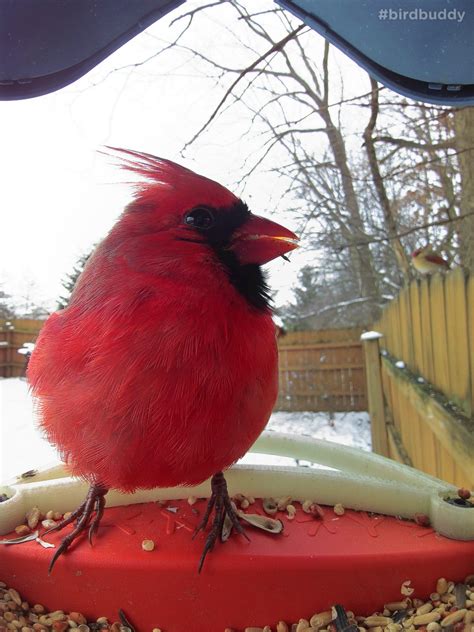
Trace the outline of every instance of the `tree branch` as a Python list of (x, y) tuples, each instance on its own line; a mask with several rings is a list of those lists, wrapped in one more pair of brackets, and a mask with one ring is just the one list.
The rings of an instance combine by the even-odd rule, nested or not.
[[(432, 227), (445, 225), (450, 223), (463, 221), (467, 216), (474, 216), (474, 211), (463, 215), (452, 218), (448, 218), (425, 223), (397, 233), (396, 237), (400, 238), (414, 233), (420, 230), (424, 230)], [(374, 243), (379, 243), (388, 242), (393, 238), (389, 237), (383, 237), (379, 238), (373, 238), (358, 242), (354, 245), (364, 245)], [(340, 247), (340, 251), (349, 248), (355, 244), (348, 244)]]
[(383, 142), (402, 147), (414, 149), (418, 149), (424, 151), (434, 151), (442, 149), (451, 149), (455, 147), (454, 139), (450, 138), (438, 143), (428, 144), (424, 143), (420, 143), (406, 139), (396, 138), (389, 136), (378, 136), (374, 138), (374, 142)]
[(247, 74), (256, 68), (261, 62), (265, 60), (271, 55), (282, 50), (286, 44), (305, 28), (305, 24), (301, 24), (279, 41), (277, 42), (264, 53), (248, 67), (242, 71), (227, 90), (214, 110), (203, 126), (198, 131), (184, 146), (182, 150), (182, 154), (192, 143), (194, 143), (197, 139), (209, 126), (215, 118), (223, 105), (234, 89), (246, 74)]
[(369, 165), (378, 199), (381, 206), (391, 243), (396, 259), (405, 279), (408, 280), (410, 275), (409, 266), (406, 255), (399, 238), (396, 236), (397, 228), (390, 203), (380, 171), (375, 148), (373, 136), (379, 111), (379, 107), (377, 87), (377, 82), (371, 78), (370, 80), (372, 89), (371, 100), (371, 116), (363, 134)]

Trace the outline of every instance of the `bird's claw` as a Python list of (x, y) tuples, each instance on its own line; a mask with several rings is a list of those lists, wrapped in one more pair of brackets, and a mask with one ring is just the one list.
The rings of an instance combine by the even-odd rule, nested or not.
[(199, 561), (198, 572), (201, 572), (206, 556), (213, 549), (218, 536), (223, 542), (222, 534), (224, 523), (226, 516), (230, 519), (232, 525), (238, 533), (243, 535), (249, 541), (248, 537), (239, 521), (238, 515), (233, 505), (229, 496), (225, 479), (221, 471), (212, 477), (211, 482), (212, 493), (207, 506), (206, 511), (201, 521), (197, 527), (193, 535), (193, 539), (198, 533), (206, 528), (212, 510), (214, 507), (214, 517), (211, 529), (206, 538), (204, 548)]
[[(47, 572), (51, 574), (54, 564), (61, 555), (66, 552), (75, 539), (88, 527), (88, 539), (91, 546), (93, 535), (97, 532), (105, 507), (105, 495), (108, 489), (99, 484), (92, 484), (89, 490), (85, 500), (78, 509), (73, 512), (69, 517), (46, 531), (42, 537), (54, 531), (59, 531), (77, 519), (74, 529), (66, 536), (62, 539), (61, 543), (52, 558)], [(95, 513), (94, 518), (90, 524), (94, 509)]]

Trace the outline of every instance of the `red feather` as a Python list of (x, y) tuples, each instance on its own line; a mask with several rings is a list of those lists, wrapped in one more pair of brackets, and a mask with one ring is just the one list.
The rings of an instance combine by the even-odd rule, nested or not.
[(235, 462), (247, 451), (267, 423), (277, 395), (277, 357), (275, 330), (269, 310), (257, 310), (230, 284), (228, 275), (206, 247), (176, 238), (183, 231), (181, 217), (186, 210), (205, 203), (219, 209), (236, 203), (237, 198), (225, 188), (174, 163), (138, 152), (118, 150), (127, 156), (124, 166), (150, 180), (140, 186), (137, 196), (90, 259), (65, 310), (52, 315), (44, 325), (29, 365), (28, 377), (39, 403), (42, 428), (51, 442), (56, 445), (74, 474), (123, 490), (198, 483)]

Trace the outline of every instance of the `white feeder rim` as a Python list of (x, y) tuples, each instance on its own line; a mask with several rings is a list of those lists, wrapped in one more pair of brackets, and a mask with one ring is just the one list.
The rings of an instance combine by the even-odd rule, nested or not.
[[(265, 431), (249, 451), (306, 460), (325, 467), (321, 468), (250, 465), (237, 465), (225, 472), (230, 494), (242, 493), (257, 497), (278, 497), (289, 496), (296, 501), (311, 500), (323, 505), (333, 505), (340, 503), (347, 509), (361, 510), (412, 519), (417, 514), (426, 514), (434, 530), (450, 538), (474, 541), (474, 510), (445, 502), (447, 498), (458, 499), (456, 487), (412, 468), (376, 454), (318, 439)], [(0, 504), (0, 536), (8, 533), (24, 521), (25, 513), (35, 505), (43, 512), (50, 510), (64, 512), (73, 510), (83, 502), (89, 485), (82, 480), (69, 476), (63, 464), (36, 471), (33, 476), (25, 478), (20, 476), (0, 486), (0, 494), (5, 493), (10, 498)], [(154, 501), (186, 498), (190, 496), (210, 497), (210, 481), (194, 487), (158, 488), (126, 494), (112, 490), (107, 494), (107, 507)]]

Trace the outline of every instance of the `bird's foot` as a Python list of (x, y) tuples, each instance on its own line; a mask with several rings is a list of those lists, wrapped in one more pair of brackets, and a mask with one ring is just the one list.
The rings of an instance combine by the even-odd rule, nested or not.
[[(85, 501), (67, 518), (45, 532), (42, 537), (54, 531), (59, 531), (76, 520), (75, 528), (66, 536), (62, 540), (60, 545), (52, 558), (49, 566), (48, 573), (50, 574), (58, 558), (65, 553), (74, 540), (78, 538), (82, 532), (88, 529), (88, 535), (89, 543), (92, 544), (92, 537), (97, 532), (105, 507), (105, 496), (109, 489), (100, 484), (96, 483), (91, 485), (87, 494)], [(95, 510), (95, 515), (92, 520), (92, 515)]]
[(206, 528), (212, 510), (214, 507), (214, 517), (211, 529), (207, 536), (204, 548), (199, 563), (198, 572), (201, 572), (206, 556), (213, 548), (218, 537), (222, 537), (224, 522), (227, 517), (237, 532), (245, 536), (249, 540), (241, 524), (237, 513), (232, 503), (228, 493), (226, 481), (222, 472), (219, 472), (211, 478), (211, 489), (212, 493), (210, 498), (204, 515), (200, 523), (196, 529), (193, 538), (201, 531)]

